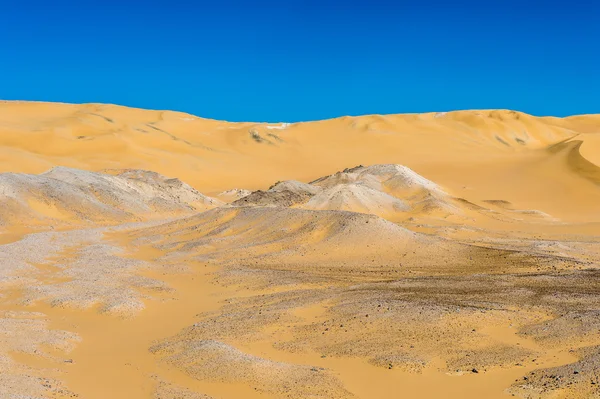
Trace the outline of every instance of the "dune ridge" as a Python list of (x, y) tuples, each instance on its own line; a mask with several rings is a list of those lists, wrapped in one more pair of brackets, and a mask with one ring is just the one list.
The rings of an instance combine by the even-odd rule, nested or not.
[(210, 194), (237, 187), (256, 190), (278, 180), (309, 181), (350, 165), (386, 163), (400, 163), (422, 173), (419, 167), (426, 156), (435, 154), (453, 161), (468, 157), (500, 156), (544, 147), (577, 135), (594, 134), (592, 127), (599, 117), (595, 115), (565, 118), (538, 118), (518, 112), (501, 110), (395, 115), (373, 115), (357, 117), (345, 117), (322, 121), (295, 123), (287, 125), (260, 123), (231, 123), (200, 118), (192, 115), (170, 111), (153, 111), (102, 104), (70, 104), (6, 102), (0, 104), (0, 137), (2, 137), (0, 171), (39, 173), (57, 165), (97, 171), (109, 168), (153, 170), (164, 175), (177, 176), (199, 190)]
[(563, 154), (569, 169), (586, 179), (600, 186), (600, 166), (597, 165), (591, 162), (582, 155), (581, 148), (585, 141), (579, 140), (571, 139), (566, 141), (555, 144), (549, 147), (548, 151), (553, 154), (559, 155)]

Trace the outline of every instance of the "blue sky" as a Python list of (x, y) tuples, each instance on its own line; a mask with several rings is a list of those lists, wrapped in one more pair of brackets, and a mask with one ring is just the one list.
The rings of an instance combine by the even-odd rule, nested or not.
[(320, 119), (344, 115), (441, 111), (478, 108), (510, 108), (538, 115), (565, 115), (600, 112), (600, 1), (573, 1), (557, 3), (537, 1), (359, 1), (301, 0), (277, 1), (84, 1), (0, 0), (0, 99), (113, 103), (150, 109), (174, 109), (206, 117), (236, 121), (292, 121)]

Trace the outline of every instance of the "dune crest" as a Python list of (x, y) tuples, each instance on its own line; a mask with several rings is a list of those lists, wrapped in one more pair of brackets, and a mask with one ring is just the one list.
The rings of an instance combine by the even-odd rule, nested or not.
[[(394, 115), (373, 115), (280, 125), (264, 123), (232, 123), (201, 118), (180, 112), (144, 110), (105, 104), (66, 104), (23, 102), (2, 102), (0, 106), (0, 171), (39, 173), (58, 165), (96, 171), (113, 168), (152, 170), (168, 176), (176, 176), (202, 192), (213, 194), (236, 187), (258, 189), (279, 180), (309, 181), (352, 165), (390, 163), (402, 164), (424, 175), (426, 160), (458, 162), (505, 156), (543, 148), (579, 134), (586, 135), (594, 134), (593, 128), (596, 115), (567, 118), (538, 118), (518, 112), (501, 110), (462, 111), (441, 113)], [(430, 177), (435, 181), (444, 184), (434, 176)]]

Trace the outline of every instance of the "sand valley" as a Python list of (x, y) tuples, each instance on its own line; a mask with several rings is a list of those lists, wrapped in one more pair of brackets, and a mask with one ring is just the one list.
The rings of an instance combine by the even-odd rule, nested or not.
[(99, 104), (0, 102), (0, 398), (165, 399), (309, 398), (510, 398), (569, 399), (600, 398), (600, 114), (564, 118), (538, 117), (508, 110), (482, 110), (421, 114), (360, 116), (301, 123), (229, 123), (171, 111), (154, 111)]

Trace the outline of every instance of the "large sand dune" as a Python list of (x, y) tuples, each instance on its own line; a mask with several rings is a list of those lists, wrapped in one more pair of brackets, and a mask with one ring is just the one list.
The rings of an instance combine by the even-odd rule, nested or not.
[(180, 399), (241, 398), (500, 398), (583, 399), (600, 397), (600, 272), (600, 116), (585, 115), (566, 118), (536, 117), (513, 111), (488, 110), (406, 115), (375, 115), (298, 123), (227, 123), (170, 111), (152, 111), (109, 105), (0, 102), (0, 398), (128, 398)]
[(447, 161), (478, 161), (540, 149), (569, 138), (596, 134), (599, 117), (594, 115), (569, 118), (539, 118), (512, 111), (463, 111), (444, 113), (351, 117), (286, 125), (258, 123), (230, 123), (204, 119), (187, 114), (169, 111), (152, 111), (100, 104), (73, 105), (48, 103), (0, 102), (0, 133), (2, 138), (0, 171), (40, 173), (57, 164), (96, 171), (115, 167), (153, 170), (168, 176), (175, 176), (204, 192), (220, 191), (237, 187), (257, 189), (276, 181), (292, 179), (308, 181), (353, 165), (364, 164), (399, 163), (422, 173), (420, 166)]

